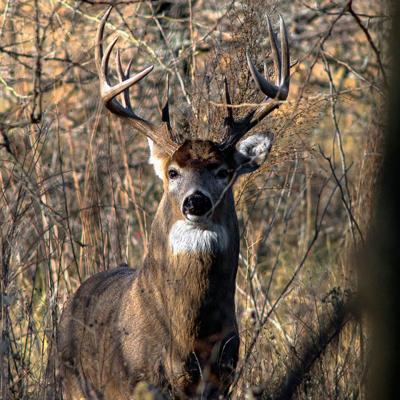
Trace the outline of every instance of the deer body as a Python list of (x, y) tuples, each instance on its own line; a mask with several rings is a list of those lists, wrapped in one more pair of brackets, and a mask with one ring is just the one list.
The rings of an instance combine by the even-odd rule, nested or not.
[[(279, 81), (276, 86), (265, 80), (249, 61), (250, 71), (263, 92), (273, 100), (267, 98), (258, 109), (250, 111), (242, 120), (234, 121), (231, 108), (225, 121), (226, 139), (221, 143), (204, 140), (187, 140), (177, 143), (172, 137), (168, 114), (168, 102), (163, 110), (163, 123), (157, 127), (137, 116), (131, 107), (128, 93), (129, 87), (151, 71), (151, 66), (133, 77), (129, 77), (129, 69), (123, 73), (118, 52), (117, 61), (120, 83), (112, 87), (107, 76), (109, 59), (115, 40), (103, 54), (102, 39), (104, 27), (111, 8), (103, 18), (98, 31), (96, 51), (96, 62), (100, 77), (102, 99), (109, 110), (123, 118), (127, 118), (137, 130), (148, 137), (151, 155), (150, 160), (163, 183), (163, 195), (152, 225), (147, 252), (142, 266), (136, 270), (123, 266), (97, 274), (85, 281), (65, 307), (61, 319), (57, 346), (65, 399), (132, 399), (136, 383), (146, 381), (179, 398), (215, 398), (226, 395), (232, 381), (238, 357), (239, 335), (235, 312), (235, 285), (239, 252), (239, 233), (232, 187), (239, 175), (256, 170), (266, 158), (273, 142), (269, 135), (254, 135), (236, 145), (246, 132), (279, 105), (279, 101), (287, 97), (289, 64), (286, 31), (281, 20), (282, 51), (273, 53)], [(272, 47), (277, 49), (276, 38), (269, 26)], [(230, 96), (226, 85), (226, 101), (230, 104)], [(119, 95), (124, 95), (120, 103), (116, 99)]]
[[(143, 380), (159, 387), (170, 385), (179, 394), (194, 396), (201, 376), (206, 377), (210, 383), (201, 390), (208, 392), (224, 393), (228, 387), (237, 361), (239, 342), (234, 299), (239, 247), (239, 235), (232, 191), (228, 190), (212, 220), (199, 226), (185, 220), (175, 202), (165, 191), (152, 226), (148, 251), (142, 267), (138, 270), (122, 267), (95, 275), (83, 284), (64, 312), (60, 329), (62, 336), (58, 346), (61, 352), (62, 375), (70, 377), (64, 382), (65, 388), (72, 388), (84, 398), (89, 397), (90, 391), (107, 393), (106, 397), (124, 396), (131, 392), (138, 381)], [(189, 186), (196, 185), (196, 177), (200, 179), (198, 171), (192, 171), (187, 181)], [(207, 163), (198, 155), (196, 161)], [(80, 385), (84, 379), (87, 387)], [(182, 190), (194, 190), (188, 187)]]

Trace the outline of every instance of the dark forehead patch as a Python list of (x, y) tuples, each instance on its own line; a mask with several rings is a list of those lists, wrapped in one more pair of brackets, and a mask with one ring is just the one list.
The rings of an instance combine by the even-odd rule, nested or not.
[(211, 141), (195, 140), (189, 140), (179, 147), (179, 148), (174, 154), (172, 158), (181, 168), (186, 167), (199, 168), (206, 167), (213, 164), (218, 164), (223, 162), (227, 162), (225, 155), (217, 148), (216, 144)]

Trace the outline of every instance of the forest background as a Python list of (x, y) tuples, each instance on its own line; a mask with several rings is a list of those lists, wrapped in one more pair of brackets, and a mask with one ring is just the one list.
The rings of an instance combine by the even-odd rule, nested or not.
[[(235, 194), (241, 229), (241, 249), (236, 298), (241, 337), (240, 361), (231, 394), (235, 398), (364, 399), (370, 360), (370, 326), (360, 310), (360, 279), (366, 271), (355, 256), (365, 244), (373, 213), (374, 196), (382, 160), (382, 146), (388, 83), (390, 11), (381, 0), (335, 1), (287, 0), (263, 2), (251, 0), (114, 1), (115, 9), (105, 30), (109, 41), (117, 32), (124, 62), (134, 56), (133, 71), (154, 63), (154, 72), (132, 90), (132, 101), (141, 116), (158, 119), (167, 74), (171, 89), (171, 113), (176, 126), (197, 137), (219, 139), (225, 111), (223, 90), (225, 77), (230, 85), (235, 115), (240, 115), (261, 99), (246, 66), (246, 50), (260, 69), (273, 76), (266, 21), (268, 14), (275, 28), (281, 14), (289, 31), (291, 54), (291, 87), (288, 101), (258, 127), (257, 131), (273, 130), (276, 138), (272, 153), (265, 166), (237, 184)], [(147, 141), (104, 109), (99, 100), (98, 79), (94, 64), (94, 38), (98, 23), (110, 1), (0, 0), (0, 220), (1, 308), (0, 379), (2, 399), (42, 399), (44, 388), (54, 383), (46, 370), (48, 351), (57, 334), (58, 322), (64, 302), (89, 275), (121, 264), (140, 265), (150, 228), (163, 188), (148, 164)]]

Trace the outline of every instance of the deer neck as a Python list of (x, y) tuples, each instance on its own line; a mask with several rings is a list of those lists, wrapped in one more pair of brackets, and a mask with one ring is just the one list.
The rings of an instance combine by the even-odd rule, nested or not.
[(166, 310), (172, 319), (176, 318), (179, 326), (185, 325), (186, 333), (196, 326), (202, 327), (195, 335), (204, 336), (214, 334), (213, 330), (224, 330), (230, 325), (235, 325), (234, 312), (234, 302), (235, 284), (238, 261), (239, 243), (239, 236), (237, 220), (232, 193), (227, 193), (223, 204), (214, 214), (213, 222), (205, 226), (197, 226), (184, 221), (184, 217), (177, 218), (174, 214), (173, 206), (167, 196), (163, 197), (152, 226), (147, 256), (144, 261), (142, 272), (152, 279), (152, 283), (159, 291), (165, 306), (168, 304), (170, 309)]

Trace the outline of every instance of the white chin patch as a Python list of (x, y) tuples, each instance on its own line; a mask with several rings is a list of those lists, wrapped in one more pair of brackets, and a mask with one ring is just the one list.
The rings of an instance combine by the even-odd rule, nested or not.
[(219, 250), (223, 250), (227, 248), (227, 236), (225, 228), (220, 225), (203, 226), (187, 220), (178, 220), (172, 227), (169, 235), (169, 239), (173, 254), (190, 253), (212, 253)]
[(186, 218), (189, 222), (198, 223), (202, 223), (206, 224), (208, 220), (207, 218), (203, 216), (199, 216), (188, 214), (187, 213)]

